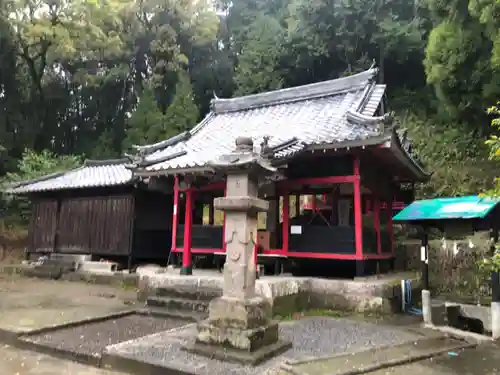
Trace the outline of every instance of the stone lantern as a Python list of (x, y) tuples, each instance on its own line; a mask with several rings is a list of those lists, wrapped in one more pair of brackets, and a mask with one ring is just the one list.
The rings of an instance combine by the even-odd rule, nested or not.
[(268, 202), (257, 197), (260, 178), (277, 172), (267, 159), (254, 151), (252, 138), (240, 137), (236, 139), (236, 150), (210, 163), (213, 168), (227, 175), (226, 197), (214, 199), (214, 207), (226, 213), (225, 235), (226, 251), (226, 261), (224, 269), (224, 277), (223, 296), (210, 301), (208, 319), (198, 324), (198, 334), (193, 345), (187, 346), (185, 350), (224, 360), (254, 365), (290, 348), (292, 344), (278, 339), (278, 323), (272, 320), (271, 306), (265, 298), (256, 294), (255, 288), (256, 278), (256, 269), (254, 253), (257, 239), (257, 212), (266, 212), (269, 208)]

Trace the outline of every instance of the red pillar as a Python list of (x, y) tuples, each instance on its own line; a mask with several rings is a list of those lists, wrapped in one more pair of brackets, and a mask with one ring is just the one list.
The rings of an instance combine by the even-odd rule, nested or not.
[(387, 203), (387, 231), (389, 236), (390, 244), (390, 249), (393, 254), (394, 254), (394, 246), (393, 227), (393, 223), (392, 219), (393, 213), (393, 208), (394, 198), (392, 192), (391, 193), (390, 198), (388, 202)]
[(317, 209), (317, 196), (315, 195), (313, 195), (311, 201), (311, 208), (313, 213), (315, 213)]
[(172, 224), (172, 234), (171, 251), (173, 252), (176, 248), (176, 243), (178, 220), (178, 214), (177, 216), (178, 211), (179, 195), (179, 190), (178, 177), (177, 174), (174, 178), (174, 192), (173, 203)]
[(377, 239), (377, 253), (380, 254), (382, 253), (381, 243), (380, 220), (380, 200), (378, 196), (374, 196), (373, 209), (373, 214), (374, 228), (376, 233)]
[(289, 244), (289, 194), (287, 191), (283, 193), (283, 218), (282, 225), (283, 247), (283, 251), (284, 253), (288, 253), (289, 249), (288, 250)]
[(361, 194), (360, 171), (360, 161), (358, 156), (354, 156), (354, 172), (355, 180), (353, 184), (354, 190), (354, 213), (355, 235), (355, 241), (356, 259), (361, 260), (363, 257), (363, 248), (362, 225), (362, 213)]
[(192, 236), (192, 197), (193, 193), (191, 189), (185, 190), (186, 204), (185, 220), (184, 229), (184, 239), (183, 260), (183, 264), (180, 272), (182, 276), (183, 275), (192, 275), (192, 258), (191, 254)]

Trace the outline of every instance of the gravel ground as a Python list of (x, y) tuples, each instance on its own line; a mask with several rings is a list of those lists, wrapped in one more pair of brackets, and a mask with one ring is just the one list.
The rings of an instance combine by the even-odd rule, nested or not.
[(280, 327), (281, 338), (292, 341), (294, 347), (282, 355), (255, 367), (246, 367), (188, 353), (182, 350), (183, 345), (195, 336), (197, 327), (193, 325), (171, 332), (160, 333), (129, 342), (108, 347), (107, 351), (112, 354), (140, 361), (154, 364), (199, 375), (259, 375), (268, 369), (277, 365), (287, 359), (304, 359), (338, 353), (344, 353), (355, 352), (363, 349), (397, 344), (414, 340), (418, 337), (415, 333), (383, 326), (352, 321), (345, 319), (325, 318), (306, 318), (295, 322), (282, 323)]
[(61, 329), (38, 336), (30, 336), (27, 340), (34, 343), (75, 353), (96, 356), (100, 356), (102, 352), (107, 346), (149, 335), (182, 326), (188, 323), (183, 320), (137, 315), (130, 315), (128, 316), (104, 321), (96, 323), (86, 324), (70, 328)]

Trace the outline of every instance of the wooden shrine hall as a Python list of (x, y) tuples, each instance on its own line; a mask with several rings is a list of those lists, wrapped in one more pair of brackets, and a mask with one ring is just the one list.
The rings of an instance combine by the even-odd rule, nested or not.
[[(371, 69), (355, 75), (313, 84), (229, 99), (213, 99), (209, 114), (193, 129), (157, 144), (137, 147), (138, 154), (132, 168), (134, 175), (143, 179), (157, 179), (169, 181), (173, 186), (172, 235), (171, 255), (182, 262), (181, 274), (191, 274), (194, 256), (224, 256), (227, 237), (222, 216), (213, 209), (213, 198), (225, 195), (225, 180), (210, 167), (210, 162), (233, 151), (237, 136), (251, 136), (257, 151), (269, 159), (278, 170), (276, 175), (261, 181), (259, 196), (270, 201), (271, 210), (261, 218), (255, 251), (256, 257), (286, 259), (292, 262), (296, 273), (315, 272), (321, 268), (329, 269), (340, 262), (342, 269), (349, 262), (358, 275), (375, 272), (376, 268), (390, 267), (394, 254), (392, 226), (392, 209), (394, 201), (409, 203), (413, 200), (413, 183), (426, 181), (429, 177), (416, 160), (410, 142), (398, 128), (392, 116), (384, 112), (383, 100), (386, 86), (376, 83), (377, 69)], [(300, 202), (303, 195), (324, 196), (323, 203), (312, 210), (301, 210)]]

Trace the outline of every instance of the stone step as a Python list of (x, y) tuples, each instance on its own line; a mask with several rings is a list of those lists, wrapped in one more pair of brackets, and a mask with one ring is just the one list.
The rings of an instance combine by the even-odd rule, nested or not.
[(177, 311), (196, 312), (206, 313), (208, 310), (209, 301), (201, 300), (195, 300), (180, 298), (158, 297), (149, 297), (146, 301), (146, 307), (159, 308)]
[(222, 289), (217, 288), (197, 287), (182, 287), (176, 286), (171, 288), (167, 287), (160, 287), (156, 289), (155, 293), (156, 297), (160, 297), (182, 299), (204, 301), (208, 302), (215, 298), (222, 297)]
[(206, 312), (182, 311), (165, 308), (152, 307), (148, 307), (137, 312), (140, 314), (161, 317), (184, 319), (188, 321), (196, 322), (200, 322), (208, 317), (208, 313)]

